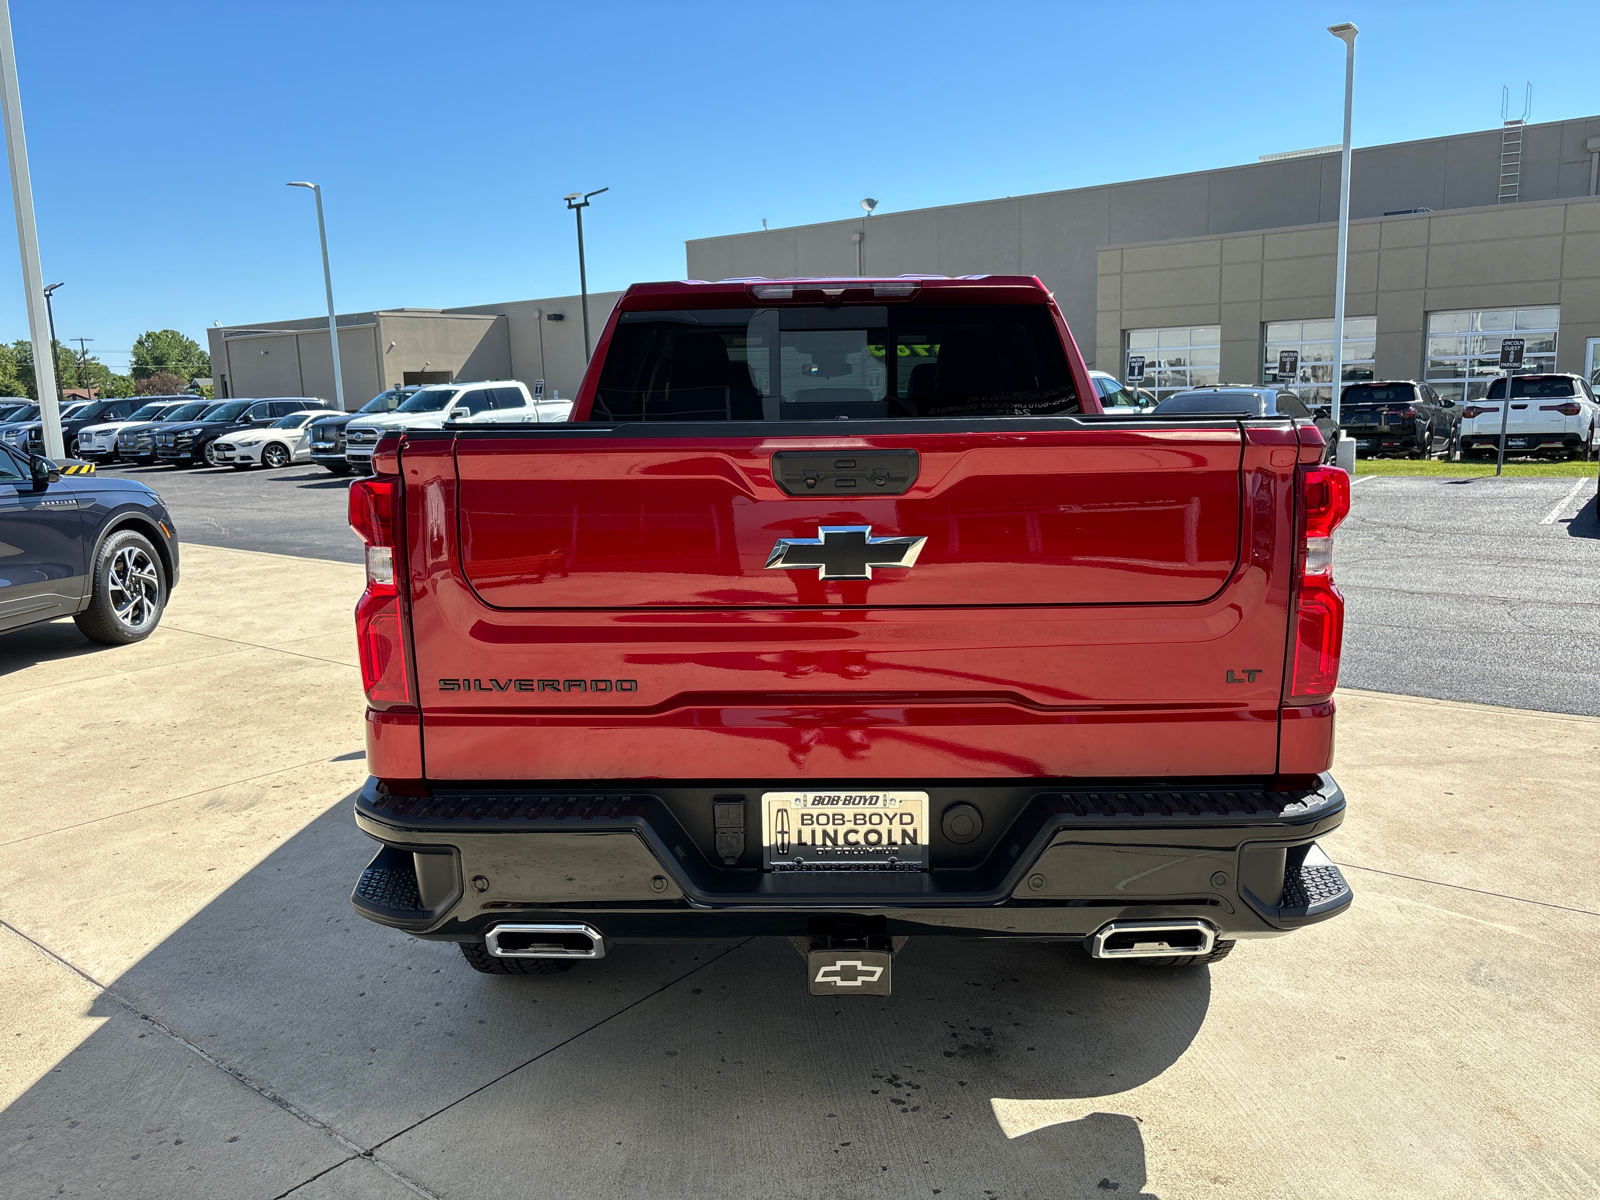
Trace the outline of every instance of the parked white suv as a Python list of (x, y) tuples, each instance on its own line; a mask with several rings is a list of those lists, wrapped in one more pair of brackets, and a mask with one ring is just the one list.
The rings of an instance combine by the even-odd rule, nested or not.
[(520, 381), (481, 381), (472, 383), (431, 385), (420, 389), (391, 412), (353, 419), (345, 427), (345, 458), (356, 469), (369, 470), (374, 447), (385, 432), (394, 429), (435, 429), (456, 425), (519, 423), (561, 423), (569, 418), (573, 401), (545, 398), (536, 401)]
[(1503, 413), (1505, 390), (1504, 378), (1493, 380), (1484, 399), (1468, 401), (1463, 408), (1459, 442), (1463, 457), (1496, 454), (1504, 418), (1507, 454), (1562, 452), (1573, 458), (1589, 455), (1600, 441), (1600, 406), (1587, 382), (1578, 374), (1516, 375), (1508, 414)]

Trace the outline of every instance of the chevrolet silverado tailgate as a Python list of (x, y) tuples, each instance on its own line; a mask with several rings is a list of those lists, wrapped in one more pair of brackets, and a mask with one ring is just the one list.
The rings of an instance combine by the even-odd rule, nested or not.
[(1082, 777), (1269, 774), (1275, 769), (1293, 550), (1291, 489), (1297, 450), (1292, 426), (1080, 420), (1040, 428), (848, 436), (741, 435), (731, 428), (690, 436), (647, 436), (596, 426), (410, 435), (402, 451), (413, 635), (427, 774), (452, 779)]

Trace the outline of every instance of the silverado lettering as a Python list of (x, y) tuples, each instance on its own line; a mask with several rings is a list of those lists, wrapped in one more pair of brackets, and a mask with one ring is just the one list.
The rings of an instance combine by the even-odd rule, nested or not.
[(632, 692), (637, 690), (639, 681), (631, 679), (519, 679), (441, 678), (437, 682), (438, 690), (445, 692), (469, 691), (570, 692)]
[(1139, 957), (1171, 965), (1219, 961), (1239, 939), (1284, 933), (1344, 912), (1352, 891), (1318, 843), (1343, 821), (1345, 796), (1329, 774), (1344, 607), (1332, 577), (1332, 533), (1349, 508), (1349, 476), (1323, 464), (1324, 442), (1312, 419), (1201, 408), (1105, 412), (1055, 301), (1033, 277), (658, 282), (630, 287), (607, 320), (567, 422), (557, 427), (485, 420), (386, 436), (350, 496), (352, 525), (368, 546), (369, 584), (356, 611), (372, 776), (355, 807), (358, 826), (381, 845), (352, 897), (363, 916), (425, 939), (457, 943), (474, 969), (503, 975), (562, 969), (626, 943), (763, 934), (797, 939), (813, 993), (858, 994), (856, 966), (871, 963), (885, 994), (894, 948), (908, 935), (1079, 942), (1093, 958)]

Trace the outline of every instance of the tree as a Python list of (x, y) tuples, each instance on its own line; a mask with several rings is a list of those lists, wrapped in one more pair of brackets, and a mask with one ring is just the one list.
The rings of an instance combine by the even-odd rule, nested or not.
[[(189, 378), (210, 376), (211, 372), (209, 354), (201, 348), (197, 342), (175, 329), (149, 330), (137, 338), (132, 348), (130, 373), (137, 384), (141, 382), (159, 372), (179, 377), (186, 389)], [(140, 394), (153, 394), (148, 388), (139, 387)]]
[(27, 346), (26, 341), (13, 344), (0, 343), (0, 395), (9, 396), (33, 396), (32, 385), (31, 352), (25, 379), (19, 365), (18, 346)]
[(173, 395), (186, 393), (189, 386), (189, 379), (165, 371), (158, 371), (134, 381), (134, 395)]

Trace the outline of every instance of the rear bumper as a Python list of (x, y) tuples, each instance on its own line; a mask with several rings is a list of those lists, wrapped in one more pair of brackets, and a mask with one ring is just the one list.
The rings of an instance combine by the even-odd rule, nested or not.
[[(1534, 452), (1544, 450), (1577, 450), (1583, 447), (1584, 437), (1580, 432), (1546, 432), (1540, 433), (1510, 432), (1507, 436), (1507, 450), (1517, 452)], [(1501, 436), (1497, 430), (1491, 434), (1475, 433), (1463, 433), (1460, 438), (1460, 444), (1463, 451), (1480, 450), (1497, 450)]]
[(392, 796), (371, 779), (356, 802), (356, 824), (384, 846), (362, 876), (351, 901), (363, 917), (440, 941), (482, 941), (489, 928), (507, 922), (583, 920), (615, 942), (765, 935), (804, 936), (822, 919), (870, 920), (892, 936), (927, 934), (1029, 940), (1083, 940), (1112, 920), (1195, 918), (1211, 923), (1220, 938), (1269, 936), (1335, 916), (1351, 903), (1350, 888), (1314, 844), (1343, 821), (1344, 795), (1324, 774), (1282, 791), (1257, 780), (1090, 784), (1039, 780), (1018, 784), (907, 783), (930, 793), (933, 814), (956, 800), (977, 805), (994, 825), (970, 847), (948, 842), (935, 818), (929, 848), (933, 869), (923, 872), (763, 872), (758, 818), (747, 830), (735, 865), (724, 867), (712, 851), (711, 799), (743, 793), (754, 816), (758, 794), (782, 783), (721, 783), (709, 785), (441, 789), (426, 798)]

